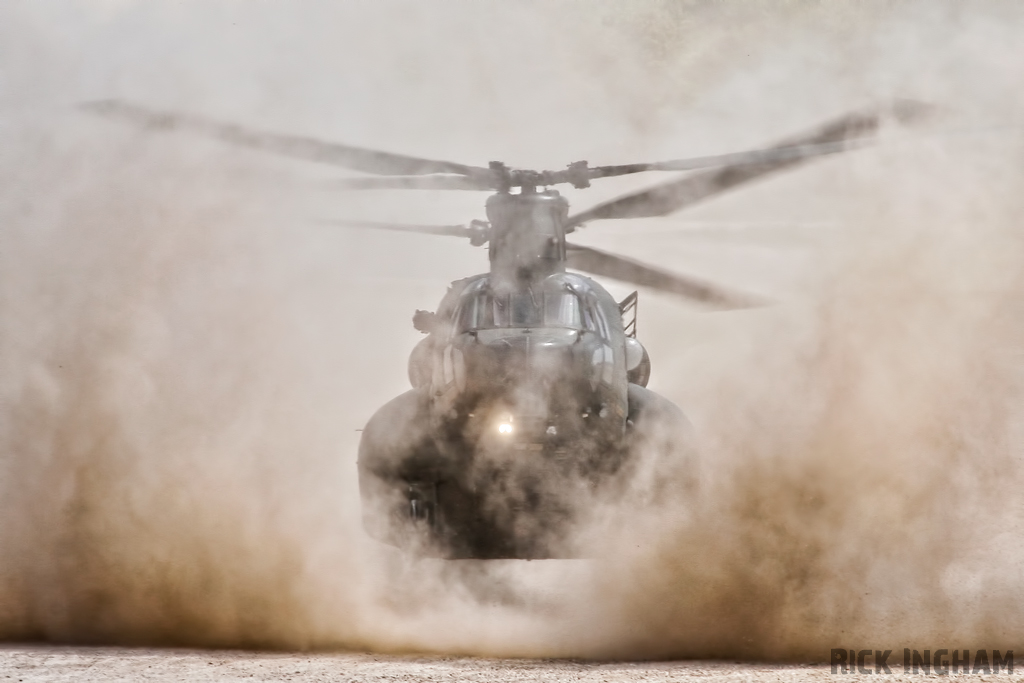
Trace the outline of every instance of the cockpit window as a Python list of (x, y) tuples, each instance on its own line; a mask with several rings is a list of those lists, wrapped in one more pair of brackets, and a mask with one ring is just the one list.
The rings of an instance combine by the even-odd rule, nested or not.
[(462, 332), (479, 329), (506, 328), (551, 327), (582, 329), (581, 304), (577, 295), (572, 291), (564, 290), (534, 292), (526, 291), (504, 295), (494, 294), (485, 288), (464, 299), (458, 318), (458, 330)]
[(587, 330), (594, 332), (606, 339), (610, 339), (610, 329), (599, 302), (592, 294), (588, 294), (583, 312), (584, 324)]
[(580, 300), (575, 293), (566, 291), (547, 293), (545, 297), (545, 320), (548, 325), (577, 329), (581, 328)]

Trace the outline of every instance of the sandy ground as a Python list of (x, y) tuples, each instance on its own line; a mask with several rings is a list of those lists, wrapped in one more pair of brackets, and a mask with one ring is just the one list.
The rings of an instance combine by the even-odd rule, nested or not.
[[(37, 645), (10, 645), (0, 648), (0, 680), (28, 682), (41, 681), (325, 681), (579, 681), (745, 681), (851, 681), (867, 678), (861, 675), (832, 675), (827, 665), (714, 662), (703, 661), (595, 663), (567, 660), (509, 660), (445, 657), (390, 656), (366, 654), (302, 654), (112, 648), (60, 647)], [(985, 680), (1024, 680), (1024, 674), (975, 676)], [(904, 676), (897, 665), (888, 680), (919, 679), (922, 675)]]

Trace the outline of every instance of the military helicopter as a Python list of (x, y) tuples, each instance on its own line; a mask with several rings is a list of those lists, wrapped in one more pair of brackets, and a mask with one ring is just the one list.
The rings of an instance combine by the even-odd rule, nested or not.
[[(530, 559), (579, 556), (580, 549), (571, 542), (574, 526), (600, 495), (623, 495), (641, 467), (683, 470), (694, 449), (689, 423), (678, 407), (646, 388), (652, 368), (648, 352), (636, 338), (637, 291), (618, 302), (585, 272), (677, 295), (716, 309), (740, 308), (765, 303), (741, 292), (568, 241), (567, 236), (591, 221), (664, 216), (765, 176), (815, 159), (872, 144), (885, 121), (914, 122), (928, 113), (928, 106), (906, 101), (850, 113), (766, 147), (750, 151), (660, 162), (592, 167), (582, 160), (557, 171), (518, 170), (498, 161), (482, 167), (365, 149), (302, 137), (257, 131), (192, 115), (156, 111), (118, 100), (84, 104), (88, 110), (154, 130), (196, 133), (236, 145), (370, 174), (340, 180), (337, 186), (350, 189), (476, 190), (493, 192), (486, 202), (486, 218), (463, 225), (421, 225), (336, 221), (340, 225), (460, 237), (489, 250), (490, 271), (452, 283), (435, 312), (416, 311), (412, 324), (426, 336), (412, 351), (408, 370), (412, 388), (377, 410), (361, 434), (358, 467), (365, 528), (372, 537), (415, 554), (447, 558)], [(693, 172), (570, 215), (568, 201), (553, 187), (564, 183), (581, 190), (597, 179), (653, 171)]]

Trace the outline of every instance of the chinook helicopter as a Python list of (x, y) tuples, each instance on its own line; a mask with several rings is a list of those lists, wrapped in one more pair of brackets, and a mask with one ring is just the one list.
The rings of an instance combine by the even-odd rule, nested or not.
[[(618, 302), (587, 273), (684, 297), (714, 309), (736, 309), (765, 303), (744, 293), (568, 241), (566, 237), (591, 221), (664, 216), (755, 180), (814, 159), (870, 145), (887, 119), (908, 124), (928, 113), (928, 106), (906, 101), (848, 114), (758, 150), (661, 162), (592, 167), (580, 160), (559, 171), (533, 171), (494, 162), (484, 167), (376, 151), (302, 137), (257, 131), (192, 115), (156, 111), (118, 100), (83, 104), (88, 110), (153, 130), (195, 133), (236, 145), (370, 174), (338, 180), (338, 187), (353, 189), (477, 190), (494, 192), (486, 201), (486, 219), (463, 225), (422, 225), (335, 221), (340, 226), (393, 230), (463, 238), (478, 246), (488, 245), (490, 271), (452, 283), (435, 312), (416, 311), (412, 324), (427, 336), (413, 348), (408, 369), (412, 388), (376, 411), (361, 434), (358, 467), (365, 529), (372, 537), (416, 554), (446, 558), (531, 559), (578, 556), (581, 551), (570, 542), (574, 526), (600, 492), (623, 491), (643, 466), (654, 473), (683, 470), (695, 451), (689, 423), (677, 406), (646, 388), (652, 370), (649, 354), (636, 337), (637, 291)], [(555, 185), (588, 188), (593, 180), (642, 172), (691, 172), (572, 215)]]

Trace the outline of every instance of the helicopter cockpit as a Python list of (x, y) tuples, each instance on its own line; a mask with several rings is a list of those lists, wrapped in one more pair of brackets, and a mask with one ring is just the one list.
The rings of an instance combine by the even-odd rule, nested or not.
[(529, 290), (498, 294), (483, 286), (479, 292), (475, 292), (463, 302), (458, 321), (458, 332), (466, 332), (499, 328), (561, 328), (583, 330), (582, 306), (578, 295), (568, 289), (536, 292)]
[(475, 283), (462, 292), (454, 330), (456, 334), (502, 329), (558, 329), (581, 332), (589, 331), (608, 338), (608, 325), (599, 307), (593, 306), (572, 283), (573, 276), (563, 273), (553, 275), (531, 286), (511, 289), (495, 288), (486, 280)]
[(601, 413), (601, 406), (619, 406), (618, 414), (624, 414), (626, 378), (616, 381), (616, 360), (609, 321), (585, 278), (572, 273), (560, 272), (514, 286), (487, 277), (468, 284), (460, 293), (444, 348), (434, 358), (432, 384), (439, 399), (436, 405), (442, 415), (458, 401), (484, 424), (507, 425), (504, 440), (545, 443), (555, 434), (567, 435), (582, 431), (586, 415)]

